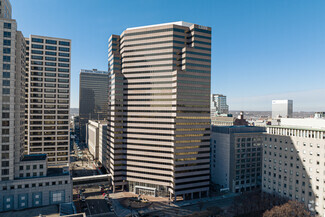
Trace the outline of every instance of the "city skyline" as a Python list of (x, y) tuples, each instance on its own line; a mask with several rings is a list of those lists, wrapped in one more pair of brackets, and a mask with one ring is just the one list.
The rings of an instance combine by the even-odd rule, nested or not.
[[(44, 2), (35, 0), (27, 1), (17, 0), (11, 3), (15, 9), (13, 13), (15, 19), (19, 20), (19, 27), (26, 37), (31, 33), (39, 35), (49, 34), (55, 37), (69, 38), (73, 40), (72, 49), (76, 52), (72, 56), (71, 108), (78, 108), (79, 88), (78, 72), (83, 68), (98, 68), (98, 70), (107, 70), (107, 49), (109, 36), (114, 33), (120, 33), (127, 27), (147, 25), (177, 21), (199, 23), (213, 28), (212, 37), (212, 66), (211, 93), (221, 93), (227, 95), (231, 110), (271, 110), (271, 99), (294, 99), (295, 104), (294, 111), (319, 111), (325, 107), (324, 92), (322, 85), (325, 51), (325, 31), (322, 27), (325, 20), (325, 16), (320, 9), (325, 7), (325, 2), (317, 1), (308, 4), (301, 1), (289, 2), (243, 1), (228, 2), (222, 1), (209, 1), (203, 4), (192, 1), (186, 5), (181, 1), (173, 3), (173, 8), (168, 7), (168, 2), (156, 1), (125, 2), (121, 17), (118, 12), (110, 9), (118, 6), (120, 3), (100, 1), (93, 2), (87, 1), (73, 1), (65, 2), (62, 8), (63, 1)], [(146, 16), (134, 16), (140, 12)], [(53, 8), (53, 10), (44, 10), (44, 8)], [(133, 10), (136, 6), (141, 9)], [(39, 21), (41, 17), (45, 21)], [(35, 22), (39, 25), (31, 25)]]

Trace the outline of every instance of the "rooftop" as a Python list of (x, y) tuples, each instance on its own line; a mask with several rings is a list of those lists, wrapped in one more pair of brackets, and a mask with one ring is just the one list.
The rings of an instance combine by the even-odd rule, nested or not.
[(29, 155), (24, 155), (23, 159), (21, 160), (24, 161), (33, 161), (46, 160), (47, 156), (46, 154), (31, 154)]
[(188, 27), (192, 26), (194, 24), (182, 21), (178, 21), (176, 22), (172, 22), (159, 24), (151, 25), (136, 27), (128, 28), (125, 30), (131, 30), (145, 28), (154, 27), (168, 25), (176, 25)]
[(81, 69), (80, 73), (87, 73), (102, 74), (108, 74), (108, 71), (100, 71), (96, 69), (89, 70), (85, 69)]
[(255, 133), (266, 132), (266, 130), (264, 127), (250, 126), (241, 125), (237, 126), (238, 125), (232, 126), (216, 126), (212, 125), (211, 127), (211, 131), (217, 133), (231, 134), (234, 133)]

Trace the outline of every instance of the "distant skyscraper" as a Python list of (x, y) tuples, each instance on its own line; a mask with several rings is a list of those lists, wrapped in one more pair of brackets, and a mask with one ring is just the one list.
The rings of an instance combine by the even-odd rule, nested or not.
[(43, 153), (47, 154), (49, 164), (65, 164), (69, 162), (69, 120), (70, 98), (70, 57), (71, 41), (66, 39), (32, 35), (26, 39), (27, 45), (28, 82), (27, 89), (28, 90), (27, 97), (27, 118), (28, 116), (27, 125), (27, 146), (29, 154), (38, 154)]
[(275, 119), (280, 117), (285, 118), (292, 118), (293, 116), (293, 100), (272, 100), (272, 119)]
[(210, 107), (211, 47), (211, 28), (184, 22), (176, 22), (126, 29), (120, 36), (112, 35), (109, 40), (109, 53), (108, 57), (110, 82), (109, 91), (109, 107), (107, 133), (108, 154), (108, 165), (113, 181), (114, 188), (127, 185), (129, 190), (139, 194), (148, 194), (158, 196), (181, 196), (185, 199), (207, 196), (209, 190), (210, 176), (209, 172), (210, 158)]
[(108, 90), (108, 86), (109, 82), (108, 77), (108, 71), (99, 71), (95, 69), (91, 70), (80, 70), (79, 101), (80, 133), (80, 141), (85, 142), (86, 136), (86, 125), (88, 122), (88, 120), (102, 120), (107, 117)]
[(211, 100), (210, 104), (211, 108), (211, 117), (214, 117), (218, 115), (224, 114), (228, 114), (229, 112), (229, 106), (227, 104), (226, 97), (225, 95), (217, 94), (211, 94)]

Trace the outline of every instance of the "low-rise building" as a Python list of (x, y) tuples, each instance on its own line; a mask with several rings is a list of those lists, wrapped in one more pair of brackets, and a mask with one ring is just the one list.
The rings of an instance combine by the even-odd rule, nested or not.
[(265, 128), (248, 126), (212, 126), (211, 131), (211, 163), (210, 167), (211, 171), (211, 181), (223, 188), (229, 189), (232, 192), (236, 192), (251, 191), (260, 189), (261, 181), (261, 158), (262, 152), (261, 147), (263, 132), (265, 132)]
[(0, 201), (0, 212), (14, 210), (43, 206), (54, 204), (58, 204), (66, 202), (71, 202), (72, 198), (72, 181), (70, 176), (68, 167), (66, 168), (47, 168), (47, 158), (46, 154), (36, 154), (34, 155), (25, 155), (19, 164), (18, 170), (15, 170), (15, 179), (0, 182), (0, 190), (1, 194)]

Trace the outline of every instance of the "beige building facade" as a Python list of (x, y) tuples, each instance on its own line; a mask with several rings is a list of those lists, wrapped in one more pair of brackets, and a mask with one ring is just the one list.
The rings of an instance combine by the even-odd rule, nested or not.
[(11, 19), (11, 6), (9, 1), (5, 0), (0, 0), (0, 51), (0, 66), (1, 70), (0, 77), (0, 105), (1, 114), (0, 135), (1, 140), (0, 145), (0, 212), (8, 211), (68, 202), (72, 201), (72, 182), (68, 171), (61, 168), (54, 168), (48, 169), (47, 155), (43, 154), (24, 155), (25, 133), (25, 87), (26, 75), (25, 71), (26, 67), (26, 41), (21, 32), (17, 30), (17, 24), (15, 20)]
[(109, 73), (110, 79), (107, 136), (107, 167), (112, 175), (114, 187), (122, 187), (138, 194), (147, 194), (157, 196), (169, 196), (174, 198), (180, 196), (186, 199), (208, 196), (210, 175), (209, 169), (210, 135), (210, 89), (211, 67), (211, 28), (184, 22), (175, 22), (127, 29), (120, 35), (112, 35), (109, 40)]
[(42, 153), (47, 154), (49, 164), (56, 165), (65, 165), (69, 163), (69, 145), (70, 141), (69, 136), (70, 129), (69, 122), (70, 96), (71, 41), (67, 39), (57, 38), (42, 36), (31, 35), (26, 41), (28, 46), (27, 55), (28, 66), (27, 105), (27, 131), (26, 129), (27, 151), (28, 154), (38, 154)]
[[(290, 122), (286, 120), (280, 126), (269, 126), (265, 135), (263, 143), (263, 181), (262, 190), (269, 193), (274, 193), (284, 197), (304, 203), (310, 211), (321, 216), (325, 216), (325, 172), (324, 168), (325, 164), (325, 119), (318, 119), (313, 120), (309, 119), (291, 119)], [(310, 125), (314, 121), (314, 128)]]

